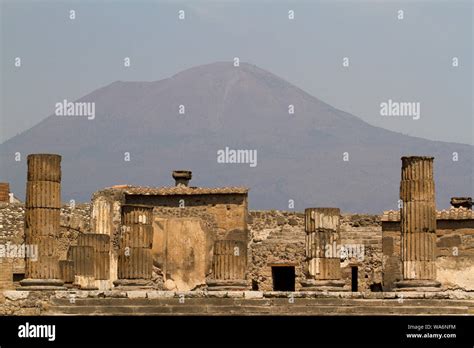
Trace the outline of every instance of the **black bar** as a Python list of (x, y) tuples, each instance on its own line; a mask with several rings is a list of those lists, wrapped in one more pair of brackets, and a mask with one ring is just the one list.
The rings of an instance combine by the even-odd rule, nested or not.
[[(122, 344), (136, 346), (152, 344), (156, 347), (183, 345), (236, 345), (245, 346), (249, 344), (264, 345), (273, 345), (278, 344), (292, 347), (322, 344), (333, 346), (341, 345), (348, 346), (358, 345), (371, 346), (399, 345), (434, 346), (441, 345), (473, 347), (474, 337), (474, 321), (472, 316), (418, 317), (409, 316), (363, 317), (352, 316), (314, 317), (275, 317), (269, 316), (247, 317), (184, 317), (180, 316), (160, 317), (105, 317), (101, 316), (79, 317), (74, 316), (62, 317), (48, 317), (0, 317), (1, 334), (0, 339), (1, 348), (19, 345), (23, 346), (43, 344), (50, 345), (118, 345)], [(50, 341), (46, 338), (18, 338), (19, 326), (28, 323), (38, 325), (55, 325), (55, 341)], [(441, 337), (408, 338), (406, 334), (456, 334), (455, 338)], [(440, 328), (436, 329), (434, 325), (447, 325), (444, 329)]]

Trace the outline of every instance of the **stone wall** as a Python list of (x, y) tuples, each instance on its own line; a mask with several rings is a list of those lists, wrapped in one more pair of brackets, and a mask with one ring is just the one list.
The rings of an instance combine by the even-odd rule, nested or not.
[(454, 220), (450, 221), (446, 220), (439, 220), (437, 223), (438, 228), (437, 233), (437, 247), (436, 254), (437, 280), (441, 282), (445, 288), (454, 289), (474, 290), (474, 220)]
[(51, 301), (51, 297), (55, 293), (47, 291), (20, 291), (9, 290), (0, 292), (0, 315), (35, 316), (42, 315), (49, 308)]
[(23, 238), (24, 210), (25, 212), (24, 204), (13, 204), (1, 202), (0, 205), (0, 239), (3, 241), (9, 241), (15, 243), (22, 242)]
[(403, 279), (401, 256), (401, 233), (398, 228), (392, 229), (392, 227), (387, 230), (386, 224), (384, 221), (382, 244), (383, 242), (383, 289), (388, 292), (394, 288), (394, 283)]
[[(305, 239), (304, 222), (304, 215), (299, 212), (265, 211), (250, 211), (247, 217), (249, 234), (248, 271), (247, 278), (252, 287), (261, 291), (269, 291), (273, 289), (272, 266), (286, 265), (295, 267), (295, 282), (296, 290), (300, 289), (300, 281), (304, 275), (304, 243)], [(401, 279), (400, 246), (400, 236), (399, 223), (395, 221), (383, 221), (383, 239), (382, 227), (379, 216), (366, 215), (344, 214), (341, 221), (341, 245), (363, 246), (362, 258), (352, 257), (341, 263), (343, 277), (349, 287), (351, 283), (352, 267), (358, 266), (358, 291), (380, 290), (380, 283), (383, 283), (383, 291), (390, 291), (394, 282)], [(474, 290), (474, 219), (437, 219), (437, 259), (438, 279), (448, 289), (457, 289)], [(74, 209), (64, 204), (61, 210), (61, 225), (59, 248), (60, 259), (65, 259), (68, 246), (75, 245), (78, 233), (95, 232), (91, 224), (91, 204), (77, 204)], [(23, 229), (24, 205), (13, 203), (0, 203), (0, 245), (14, 244), (19, 245), (23, 243), (24, 237)], [(185, 209), (167, 206), (154, 208), (154, 216), (158, 218), (200, 218), (210, 231), (221, 231), (217, 238), (225, 238), (231, 230), (227, 231), (218, 226), (219, 222), (215, 214), (210, 214), (205, 206), (190, 205)], [(13, 273), (20, 275), (24, 273), (24, 259), (15, 259), (13, 263)], [(155, 269), (155, 278), (161, 270)], [(227, 208), (222, 209), (222, 214), (226, 214)]]
[[(94, 230), (98, 233), (103, 233), (111, 235), (112, 245), (110, 264), (110, 270), (111, 282), (117, 279), (118, 244), (121, 233), (121, 205), (140, 205), (153, 206), (153, 225), (154, 235), (167, 234), (160, 226), (168, 226), (164, 219), (176, 222), (187, 231), (187, 243), (182, 244), (182, 255), (188, 260), (186, 264), (189, 270), (192, 264), (198, 266), (197, 259), (201, 256), (198, 251), (194, 252), (191, 226), (196, 229), (196, 233), (200, 234), (201, 230), (207, 231), (203, 242), (206, 246), (206, 270), (210, 269), (210, 262), (212, 255), (213, 241), (220, 239), (232, 239), (248, 242), (247, 215), (247, 190), (230, 188), (216, 189), (210, 189), (187, 187), (155, 188), (146, 188), (122, 186), (121, 185), (95, 192), (92, 198), (92, 223)], [(156, 247), (153, 251), (154, 257), (154, 265), (162, 270), (166, 269), (165, 273), (178, 264), (176, 260), (167, 265), (166, 261), (160, 259), (160, 252)], [(199, 219), (202, 223), (186, 224), (183, 219)], [(194, 281), (186, 285), (187, 281), (179, 281), (186, 288), (202, 281)], [(175, 287), (175, 282), (167, 282), (167, 274), (164, 275), (165, 286)], [(171, 247), (174, 252), (180, 251), (175, 247)], [(205, 276), (199, 279), (205, 280)], [(185, 278), (180, 276), (181, 280)], [(202, 228), (198, 227), (202, 224)]]
[[(301, 290), (300, 281), (304, 278), (305, 268), (305, 245), (304, 214), (299, 212), (269, 211), (251, 211), (249, 215), (250, 245), (248, 278), (252, 281), (253, 289), (263, 291), (273, 291), (272, 272), (272, 266), (282, 265), (295, 266), (295, 290)], [(382, 242), (381, 237), (382, 233), (380, 217), (372, 215), (344, 214), (341, 220), (340, 233), (342, 245), (356, 252), (341, 263), (343, 278), (350, 289), (352, 274), (352, 267), (358, 266), (358, 291), (379, 290), (382, 282)]]
[[(474, 220), (470, 219), (449, 220), (439, 219), (437, 221), (436, 263), (437, 273), (437, 280), (441, 282), (443, 288), (451, 289), (474, 290)], [(395, 281), (402, 279), (401, 274), (400, 247), (400, 225), (398, 221), (383, 221), (383, 230), (384, 276), (384, 286), (388, 291), (392, 288)]]
[(357, 290), (362, 292), (367, 291), (381, 291), (382, 281), (382, 230), (380, 217), (376, 215), (343, 214), (340, 228), (341, 244), (346, 248), (348, 255), (341, 264), (342, 270), (342, 275), (348, 285), (352, 284), (352, 267), (357, 267), (358, 282)]
[(272, 271), (272, 266), (285, 265), (295, 267), (295, 289), (300, 290), (300, 281), (304, 275), (304, 261), (305, 257), (304, 250), (305, 237), (304, 224), (304, 213), (276, 211), (253, 211), (249, 213), (249, 219), (248, 223), (250, 233), (248, 278), (251, 283), (254, 290), (267, 291), (273, 290)]
[[(227, 231), (219, 229), (216, 215), (208, 211), (209, 207), (195, 205), (184, 208), (165, 206), (155, 206), (153, 212), (154, 223), (153, 223), (155, 234), (154, 238), (153, 253), (154, 265), (164, 271), (163, 278), (166, 290), (183, 289), (189, 290), (194, 287), (204, 286), (206, 278), (211, 276), (213, 246), (216, 239), (225, 239)], [(168, 241), (166, 247), (163, 240), (166, 236), (175, 231), (169, 231), (165, 226), (176, 223), (182, 224), (186, 224), (188, 229), (192, 226), (184, 220), (190, 222), (195, 221), (194, 230), (189, 230), (183, 238), (183, 243), (174, 243), (170, 244), (171, 238), (166, 238)], [(195, 262), (199, 258), (198, 252), (202, 252), (205, 260), (205, 271), (203, 276), (201, 270), (197, 272), (193, 269)], [(188, 276), (179, 275), (180, 271), (176, 269), (180, 257), (188, 266)], [(189, 281), (195, 273), (200, 275), (196, 277), (202, 281)], [(163, 247), (168, 248), (174, 251), (169, 253), (164, 251)], [(184, 244), (188, 244), (186, 248), (178, 248)], [(164, 254), (168, 255), (168, 260), (166, 260)], [(201, 236), (203, 231), (205, 231), (205, 236)], [(183, 282), (184, 277), (188, 279)]]
[[(83, 204), (78, 204), (73, 208), (68, 205), (64, 205), (61, 209), (61, 218), (58, 245), (58, 254), (60, 259), (66, 259), (66, 254), (70, 245), (76, 245), (76, 240), (79, 233), (90, 232), (90, 204), (85, 203)], [(24, 204), (16, 203), (0, 203), (0, 245), (9, 251), (13, 245), (22, 245), (24, 242), (24, 217), (25, 211)], [(23, 258), (13, 258), (13, 273), (21, 275), (24, 271), (25, 266)]]
[(152, 250), (153, 254), (153, 262), (156, 267), (159, 267), (163, 274), (166, 288), (170, 290), (188, 291), (200, 287), (205, 286), (206, 278), (212, 270), (212, 259), (215, 236), (213, 232), (202, 218), (190, 217), (175, 217), (159, 214), (155, 216), (153, 225), (154, 233)]
[(247, 204), (245, 195), (237, 194), (211, 194), (207, 195), (169, 195), (157, 196), (149, 195), (127, 195), (125, 199), (127, 204), (141, 204), (150, 205), (159, 208), (154, 213), (157, 218), (162, 213), (167, 216), (182, 217), (182, 216), (197, 217), (203, 217), (213, 225), (217, 239), (234, 239), (247, 241), (247, 228), (246, 224), (247, 210)]

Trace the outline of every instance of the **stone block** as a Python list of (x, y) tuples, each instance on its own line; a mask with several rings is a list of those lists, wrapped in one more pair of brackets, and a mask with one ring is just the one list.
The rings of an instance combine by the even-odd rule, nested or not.
[(441, 247), (439, 248), (445, 247), (449, 247), (460, 246), (462, 243), (461, 236), (457, 235), (454, 235), (450, 236), (446, 236), (439, 238), (439, 240), (437, 242), (437, 247)]
[(131, 299), (140, 298), (145, 298), (147, 297), (147, 293), (146, 291), (142, 291), (139, 290), (135, 291), (127, 291), (127, 297)]
[(258, 299), (263, 298), (263, 292), (257, 291), (245, 291), (244, 294), (244, 298), (249, 299)]
[(9, 291), (4, 291), (3, 293), (6, 298), (13, 301), (20, 300), (28, 298), (28, 297), (30, 293), (29, 291), (25, 291), (7, 290)]

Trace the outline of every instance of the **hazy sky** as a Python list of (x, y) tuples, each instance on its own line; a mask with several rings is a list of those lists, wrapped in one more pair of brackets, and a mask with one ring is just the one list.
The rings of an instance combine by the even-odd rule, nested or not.
[[(403, 133), (431, 139), (474, 144), (472, 71), (473, 53), (473, 1), (468, 1), (271, 1), (249, 1), (38, 1), (1, 1), (1, 88), (0, 143), (34, 125), (54, 112), (54, 104), (65, 99), (74, 100), (116, 80), (136, 80), (151, 81), (169, 77), (188, 67), (219, 61), (232, 61), (233, 57), (252, 63), (281, 77), (335, 107), (353, 114), (372, 124)], [(381, 117), (380, 103), (389, 100), (420, 103), (421, 115), (420, 120), (404, 117)], [(131, 57), (131, 68), (123, 67), (123, 57)], [(185, 10), (185, 20), (178, 20), (178, 10)], [(21, 67), (15, 67), (15, 57), (21, 57)], [(349, 67), (343, 67), (343, 57), (349, 57)], [(453, 57), (458, 57), (459, 67), (452, 67)], [(295, 18), (289, 21), (288, 10), (294, 10)], [(71, 9), (77, 14), (73, 21), (69, 17)], [(403, 10), (404, 20), (398, 20), (399, 10)]]

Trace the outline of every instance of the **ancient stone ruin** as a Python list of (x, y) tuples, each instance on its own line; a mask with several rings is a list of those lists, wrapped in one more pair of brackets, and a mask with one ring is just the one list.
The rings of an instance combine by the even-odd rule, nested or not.
[(45, 154), (28, 155), (28, 166), (25, 208), (25, 244), (38, 247), (38, 258), (25, 257), (25, 278), (19, 283), (23, 286), (32, 289), (60, 289), (64, 282), (60, 277), (59, 268), (59, 259), (56, 253), (60, 219), (61, 197), (61, 156)]
[(436, 280), (435, 248), (436, 244), (436, 220), (435, 193), (433, 173), (433, 157), (402, 157), (402, 177), (400, 185), (400, 198), (403, 202), (401, 210), (402, 254), (403, 270), (403, 280), (397, 283), (397, 287), (437, 287), (441, 285)]
[(306, 251), (308, 280), (302, 282), (302, 285), (307, 287), (307, 290), (329, 290), (340, 291), (346, 282), (341, 279), (340, 257), (337, 246), (340, 244), (340, 210), (337, 208), (309, 208), (305, 210), (305, 230), (307, 234), (305, 243)]
[(25, 203), (11, 202), (8, 183), (0, 184), (0, 262), (1, 314), (239, 314), (363, 314), (472, 314), (474, 306), (474, 217), (471, 197), (452, 197), (450, 210), (436, 211), (432, 157), (402, 157), (400, 189), (401, 210), (384, 212), (381, 216), (343, 213), (336, 207), (311, 207), (302, 212), (248, 211), (248, 189), (241, 187), (206, 188), (190, 186), (192, 172), (187, 170), (173, 170), (174, 186), (150, 187), (126, 185), (112, 186), (95, 192), (89, 204), (66, 205), (61, 203), (61, 156), (50, 154), (29, 155)]

